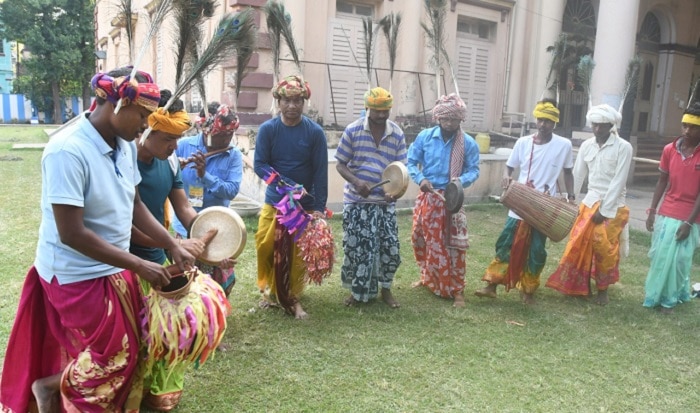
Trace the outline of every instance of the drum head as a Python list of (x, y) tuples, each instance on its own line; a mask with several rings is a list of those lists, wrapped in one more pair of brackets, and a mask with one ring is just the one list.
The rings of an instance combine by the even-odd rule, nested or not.
[(218, 265), (220, 261), (226, 258), (235, 258), (242, 253), (246, 243), (247, 238), (247, 234), (244, 222), (236, 212), (229, 208), (221, 206), (213, 206), (205, 209), (199, 212), (193, 223), (189, 234), (190, 238), (199, 238), (205, 235), (208, 230), (212, 228), (218, 229), (217, 233), (205, 249), (201, 256), (197, 257), (200, 261), (210, 265)]
[(464, 191), (460, 184), (455, 181), (451, 181), (447, 186), (445, 190), (445, 206), (447, 210), (453, 213), (457, 212), (462, 208), (464, 199)]
[(393, 162), (388, 165), (383, 172), (382, 176), (382, 180), (388, 180), (390, 181), (382, 186), (385, 193), (397, 199), (404, 195), (408, 187), (409, 177), (406, 166), (402, 162), (398, 162)]

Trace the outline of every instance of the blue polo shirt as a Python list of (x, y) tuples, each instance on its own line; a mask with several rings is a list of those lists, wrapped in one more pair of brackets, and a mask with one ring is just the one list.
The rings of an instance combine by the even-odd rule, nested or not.
[(117, 137), (117, 148), (113, 151), (85, 116), (81, 120), (59, 132), (49, 141), (42, 155), (42, 185), (41, 206), (42, 214), (36, 256), (34, 264), (41, 277), (49, 283), (55, 276), (60, 284), (67, 284), (111, 275), (124, 270), (88, 257), (61, 242), (52, 208), (52, 204), (69, 205), (83, 208), (84, 225), (107, 242), (127, 252), (130, 241), (135, 190), (141, 178), (136, 163), (136, 145)]

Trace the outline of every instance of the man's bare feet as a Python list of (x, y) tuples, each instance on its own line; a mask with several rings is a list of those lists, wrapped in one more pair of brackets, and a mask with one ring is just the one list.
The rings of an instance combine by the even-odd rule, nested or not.
[(411, 285), (411, 288), (415, 288), (419, 287), (424, 286), (424, 284), (422, 280), (418, 280), (420, 281), (413, 282)]
[(607, 290), (599, 290), (596, 298), (595, 301), (598, 305), (604, 306), (608, 304), (609, 300)]
[(304, 310), (298, 301), (294, 304), (293, 312), (294, 312), (295, 319), (302, 320), (307, 319), (308, 315)]
[(460, 292), (456, 293), (454, 297), (454, 302), (453, 307), (457, 308), (461, 308), (465, 307), (465, 299), (463, 294), (460, 290)]
[(530, 305), (535, 304), (534, 295), (533, 293), (522, 293), (521, 296), (522, 302), (527, 305)]
[(486, 298), (496, 298), (497, 296), (496, 290), (497, 286), (497, 284), (489, 283), (487, 286), (481, 289), (475, 291), (474, 293), (477, 297)]
[(37, 403), (38, 413), (59, 413), (61, 404), (60, 399), (60, 386), (61, 374), (57, 374), (39, 379), (33, 382), (31, 388)]
[(354, 306), (357, 302), (351, 294), (349, 297), (348, 297), (344, 300), (344, 304), (349, 307), (350, 307)]
[(396, 301), (390, 289), (386, 288), (382, 288), (381, 291), (381, 295), (382, 299), (389, 307), (394, 308), (399, 308), (400, 304)]

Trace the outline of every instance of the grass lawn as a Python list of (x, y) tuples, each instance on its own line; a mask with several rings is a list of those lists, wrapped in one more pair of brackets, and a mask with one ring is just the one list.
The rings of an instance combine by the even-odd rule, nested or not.
[[(454, 309), (450, 300), (440, 299), (424, 289), (411, 289), (409, 284), (419, 278), (410, 245), (411, 215), (399, 216), (403, 263), (395, 280), (394, 293), (402, 308), (394, 310), (379, 302), (348, 308), (341, 304), (347, 292), (340, 287), (339, 273), (341, 258), (341, 217), (332, 219), (339, 259), (332, 276), (321, 286), (309, 286), (301, 302), (311, 317), (302, 323), (276, 309), (260, 310), (257, 305), (255, 252), (253, 238), (258, 222), (248, 219), (249, 241), (237, 267), (238, 282), (230, 297), (233, 309), (224, 341), (228, 349), (187, 375), (184, 395), (177, 412), (501, 412), (697, 412), (696, 390), (700, 377), (700, 364), (696, 360), (700, 327), (700, 308), (695, 301), (681, 306), (670, 317), (642, 307), (644, 281), (648, 267), (649, 234), (632, 231), (630, 257), (621, 263), (622, 282), (610, 288), (610, 305), (601, 308), (587, 299), (570, 299), (544, 287), (536, 293), (537, 305), (524, 307), (516, 290), (507, 294), (500, 288), (498, 300), (478, 299), (471, 293), (484, 284), (479, 280), (493, 253), (494, 243), (504, 224), (506, 212), (499, 204), (469, 206), (471, 245), (467, 259), (467, 308)], [(42, 142), (41, 137), (12, 135), (10, 127), (0, 129), (0, 173), (7, 185), (0, 214), (1, 257), (0, 268), (0, 349), (5, 348), (16, 309), (23, 277), (34, 256), (39, 219), (40, 179), (40, 151), (9, 151), (8, 141)], [(565, 243), (549, 243), (544, 278), (554, 270)], [(700, 281), (696, 259), (694, 281)], [(22, 160), (3, 160), (10, 155)]]

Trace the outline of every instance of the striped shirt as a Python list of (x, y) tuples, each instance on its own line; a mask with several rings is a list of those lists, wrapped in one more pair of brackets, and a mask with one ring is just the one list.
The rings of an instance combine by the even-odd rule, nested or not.
[[(357, 120), (347, 126), (340, 140), (335, 157), (338, 162), (346, 165), (357, 178), (367, 182), (371, 185), (381, 182), (382, 173), (389, 164), (396, 161), (406, 164), (407, 160), (407, 153), (404, 133), (397, 124), (390, 120), (386, 120), (386, 128), (378, 146), (371, 134), (367, 118), (365, 117)], [(383, 189), (380, 187), (373, 189), (367, 199), (360, 196), (352, 184), (346, 181), (344, 188), (344, 204), (363, 203), (385, 203)]]

